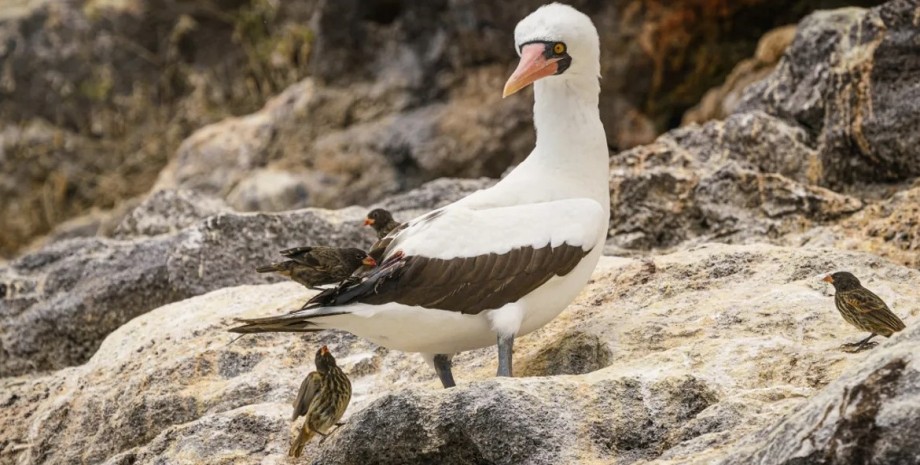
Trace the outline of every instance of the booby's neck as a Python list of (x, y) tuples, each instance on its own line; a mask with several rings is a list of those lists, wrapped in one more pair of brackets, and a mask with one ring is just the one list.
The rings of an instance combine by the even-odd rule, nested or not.
[(590, 198), (599, 202), (605, 210), (609, 210), (609, 165), (606, 138), (599, 116), (599, 84), (596, 79), (556, 79), (548, 78), (535, 82), (534, 118), (538, 141), (530, 155), (500, 182), (491, 188), (476, 193), (458, 201), (456, 205), (472, 208), (484, 208), (576, 198)]
[(592, 198), (609, 199), (609, 165), (606, 139), (598, 108), (600, 87), (596, 78), (575, 77), (566, 79), (549, 78), (538, 81), (534, 84), (534, 118), (536, 133), (536, 146), (531, 154), (520, 167), (533, 179), (540, 179), (540, 183), (550, 183), (555, 180), (568, 183), (580, 191), (589, 188)]
[(534, 82), (534, 120), (537, 137), (536, 144), (537, 152), (551, 156), (562, 155), (570, 162), (574, 161), (569, 153), (573, 143), (598, 142), (605, 137), (599, 114), (599, 84), (596, 79), (554, 79), (550, 78)]

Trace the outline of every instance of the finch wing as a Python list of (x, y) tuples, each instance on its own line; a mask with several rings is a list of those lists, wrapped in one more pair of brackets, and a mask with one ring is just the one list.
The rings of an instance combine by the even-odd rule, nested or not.
[(291, 260), (301, 264), (314, 267), (321, 264), (315, 255), (318, 254), (322, 254), (323, 251), (314, 247), (305, 246), (303, 247), (299, 247), (282, 250), (280, 254)]
[(322, 376), (318, 371), (311, 372), (302, 382), (297, 397), (293, 403), (294, 413), (293, 411), (292, 421), (296, 420), (297, 418), (306, 414), (313, 397), (319, 392), (322, 381)]
[(843, 294), (841, 297), (848, 306), (856, 310), (863, 319), (871, 322), (874, 327), (886, 328), (890, 330), (897, 331), (904, 329), (905, 325), (889, 308), (882, 299), (867, 289), (863, 288)]
[(890, 311), (882, 299), (867, 289), (859, 289), (854, 291), (845, 293), (840, 297), (851, 307), (863, 314)]

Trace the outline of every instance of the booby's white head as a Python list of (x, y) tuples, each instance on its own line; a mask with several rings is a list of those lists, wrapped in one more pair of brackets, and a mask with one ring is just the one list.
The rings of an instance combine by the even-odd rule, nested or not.
[(596, 83), (600, 73), (599, 58), (600, 54), (599, 39), (597, 31), (589, 17), (570, 6), (558, 3), (552, 3), (541, 7), (519, 22), (515, 29), (515, 47), (521, 58), (519, 65), (505, 85), (503, 97), (510, 95), (540, 79), (589, 79)]

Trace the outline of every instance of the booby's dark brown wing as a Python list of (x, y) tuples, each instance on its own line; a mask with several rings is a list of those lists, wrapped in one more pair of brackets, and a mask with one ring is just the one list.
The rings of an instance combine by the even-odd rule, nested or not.
[(417, 256), (407, 257), (396, 255), (368, 274), (362, 282), (347, 284), (335, 292), (320, 294), (308, 303), (320, 306), (337, 306), (352, 303), (364, 303), (378, 305), (393, 302), (405, 305), (475, 314), (516, 301), (542, 285), (555, 276), (563, 276), (569, 273), (588, 252), (580, 247), (563, 244), (554, 248), (548, 245), (542, 248), (520, 247), (503, 254), (492, 253), (471, 257), (440, 259)]

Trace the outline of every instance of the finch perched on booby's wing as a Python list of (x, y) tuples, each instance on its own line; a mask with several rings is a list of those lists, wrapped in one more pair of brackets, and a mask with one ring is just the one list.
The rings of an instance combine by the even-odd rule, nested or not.
[(356, 248), (347, 248), (321, 247), (299, 247), (280, 251), (288, 260), (257, 267), (256, 271), (260, 273), (273, 272), (289, 278), (313, 290), (319, 286), (338, 283), (349, 277), (352, 273), (363, 266), (370, 268), (376, 267), (376, 261), (364, 251)]
[(450, 360), (454, 353), (498, 344), (498, 375), (511, 376), (513, 339), (542, 327), (569, 305), (586, 284), (602, 252), (609, 221), (608, 153), (606, 139), (599, 115), (599, 39), (590, 18), (571, 7), (555, 3), (541, 7), (518, 24), (515, 30), (515, 48), (521, 62), (503, 88), (505, 97), (532, 83), (534, 87), (534, 118), (537, 135), (536, 146), (526, 160), (495, 185), (408, 222), (381, 240), (384, 253), (377, 267), (311, 299), (303, 309), (284, 315), (247, 320), (231, 331), (242, 333), (342, 329), (391, 349), (421, 353), (432, 364), (445, 388), (454, 385)]

